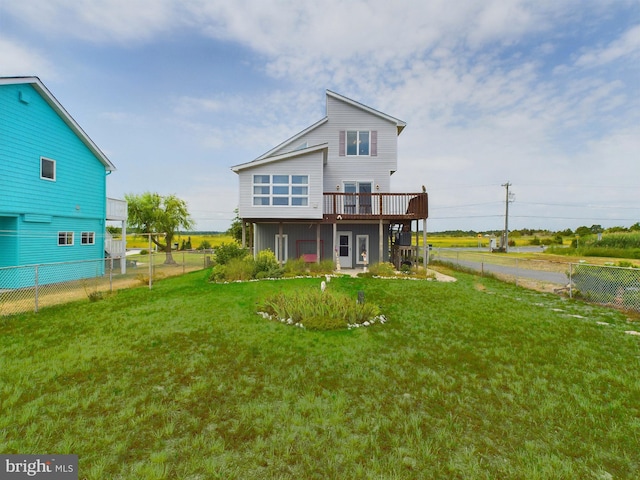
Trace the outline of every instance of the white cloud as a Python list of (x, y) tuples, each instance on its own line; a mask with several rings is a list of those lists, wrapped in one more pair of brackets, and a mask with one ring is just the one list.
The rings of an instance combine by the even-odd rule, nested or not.
[(173, 0), (102, 0), (98, 2), (91, 0), (31, 0), (3, 2), (0, 9), (12, 15), (16, 21), (22, 22), (31, 29), (35, 29), (48, 36), (59, 36), (80, 38), (86, 41), (98, 43), (106, 42), (118, 44), (149, 39), (154, 35), (172, 28), (175, 24), (175, 20), (181, 18), (178, 14), (181, 3)]
[(29, 76), (36, 75), (49, 78), (56, 77), (56, 71), (54, 66), (51, 61), (38, 51), (13, 40), (6, 38), (0, 37), (0, 76)]
[(605, 46), (601, 46), (590, 51), (585, 52), (576, 60), (575, 65), (579, 67), (583, 67), (587, 68), (605, 65), (623, 58), (628, 57), (632, 61), (637, 61), (640, 56), (640, 25), (636, 25), (626, 31), (618, 38)]

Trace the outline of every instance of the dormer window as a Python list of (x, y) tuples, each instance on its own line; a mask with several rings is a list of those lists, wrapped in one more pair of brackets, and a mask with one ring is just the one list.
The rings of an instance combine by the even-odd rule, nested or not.
[(347, 131), (346, 135), (347, 147), (346, 152), (348, 156), (369, 156), (370, 152), (370, 131)]

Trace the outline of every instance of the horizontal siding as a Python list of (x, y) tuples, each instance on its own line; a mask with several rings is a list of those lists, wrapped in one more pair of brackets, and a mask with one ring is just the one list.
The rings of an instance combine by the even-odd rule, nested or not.
[[(0, 120), (0, 212), (29, 213), (49, 215), (78, 216), (104, 218), (106, 195), (106, 174), (104, 166), (100, 162), (45, 101), (29, 84), (0, 86), (0, 110), (2, 114)], [(56, 161), (56, 182), (40, 179), (40, 157), (49, 158)], [(30, 101), (26, 104), (18, 100), (20, 91), (27, 93)]]
[[(96, 259), (104, 257), (104, 221), (96, 219), (82, 219), (58, 217), (53, 217), (51, 223), (43, 223), (25, 222), (20, 220), (17, 233), (18, 247), (18, 264), (21, 265), (75, 261)], [(59, 231), (70, 231), (74, 233), (74, 244), (70, 246), (58, 246), (58, 235)], [(81, 245), (81, 233), (86, 231), (95, 233), (95, 245)]]
[[(317, 219), (322, 218), (323, 193), (322, 185), (323, 152), (313, 152), (294, 158), (271, 163), (242, 170), (239, 174), (240, 199), (239, 210), (239, 217), (244, 218), (258, 218)], [(253, 199), (253, 175), (268, 175), (280, 174), (295, 175), (309, 175), (309, 203), (308, 207), (264, 206), (257, 207), (252, 205)]]
[(17, 264), (17, 217), (0, 217), (0, 267), (13, 266)]
[[(335, 191), (335, 186), (345, 181), (370, 181), (379, 186), (379, 192), (390, 192), (390, 172), (397, 170), (397, 124), (331, 97), (327, 97), (327, 107), (329, 120), (325, 127), (325, 133), (328, 137), (329, 147), (328, 161), (324, 173), (324, 181), (327, 191)], [(339, 156), (338, 147), (339, 133), (343, 130), (377, 130), (377, 156), (357, 157)]]

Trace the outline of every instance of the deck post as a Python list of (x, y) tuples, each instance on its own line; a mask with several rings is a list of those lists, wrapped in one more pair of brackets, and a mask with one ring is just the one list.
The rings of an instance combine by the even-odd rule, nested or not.
[(382, 216), (379, 220), (379, 263), (382, 263), (384, 260), (384, 236), (383, 221)]
[(316, 263), (320, 263), (321, 259), (321, 247), (320, 249), (321, 243), (321, 225), (319, 221), (316, 225)]
[(337, 224), (335, 220), (333, 223), (333, 243), (332, 250), (334, 258), (334, 265), (337, 270), (338, 266), (338, 263), (339, 259), (337, 249)]
[(243, 219), (242, 222), (242, 230), (241, 245), (243, 249), (246, 248), (246, 223)]
[(428, 266), (428, 259), (429, 251), (427, 243), (427, 218), (424, 218), (423, 221), (423, 265), (425, 269), (426, 270)]
[(278, 253), (279, 265), (282, 266), (283, 264), (284, 253), (283, 236), (283, 223), (279, 221), (279, 238)]

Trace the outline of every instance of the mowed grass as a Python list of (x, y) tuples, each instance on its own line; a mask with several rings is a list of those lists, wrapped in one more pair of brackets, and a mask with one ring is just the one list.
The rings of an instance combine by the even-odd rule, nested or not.
[(389, 320), (383, 325), (336, 332), (307, 331), (260, 318), (255, 312), (258, 301), (279, 291), (319, 288), (318, 278), (226, 284), (208, 284), (205, 270), (159, 282), (152, 289), (130, 289), (96, 303), (82, 302), (0, 319), (0, 452), (5, 453), (78, 453), (81, 479), (329, 479), (498, 478), (543, 479), (639, 478), (640, 470), (640, 338), (623, 332), (640, 328), (622, 313), (521, 289), (489, 279), (459, 274), (457, 283), (349, 278), (334, 278), (327, 287), (354, 297), (363, 290), (367, 302), (376, 302)]

